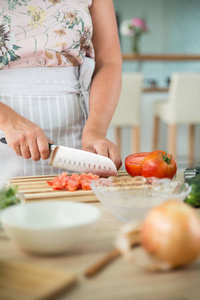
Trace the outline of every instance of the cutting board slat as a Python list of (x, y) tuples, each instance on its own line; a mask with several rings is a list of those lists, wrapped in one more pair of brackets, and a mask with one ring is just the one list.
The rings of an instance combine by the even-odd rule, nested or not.
[[(46, 200), (63, 200), (83, 202), (91, 203), (98, 202), (98, 200), (92, 190), (87, 191), (79, 190), (72, 192), (61, 190), (53, 190), (52, 187), (47, 184), (47, 181), (50, 181), (58, 175), (43, 175), (39, 176), (35, 176), (17, 177), (9, 179), (9, 184), (18, 186), (18, 191), (24, 194), (25, 201)], [(123, 176), (127, 175), (126, 171), (122, 170), (119, 172), (119, 176)]]

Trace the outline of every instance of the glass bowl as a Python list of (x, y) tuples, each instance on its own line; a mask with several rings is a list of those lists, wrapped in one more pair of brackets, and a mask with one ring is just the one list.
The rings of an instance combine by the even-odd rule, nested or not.
[(145, 216), (148, 211), (152, 208), (160, 204), (169, 198), (176, 198), (181, 201), (183, 201), (191, 191), (191, 187), (186, 183), (178, 181), (173, 181), (169, 179), (160, 179), (153, 177), (146, 178), (141, 176), (132, 177), (127, 176), (123, 177), (116, 177), (102, 178), (91, 183), (91, 187), (93, 191), (102, 204), (106, 207), (106, 209), (118, 219), (125, 222), (133, 220), (141, 221)]

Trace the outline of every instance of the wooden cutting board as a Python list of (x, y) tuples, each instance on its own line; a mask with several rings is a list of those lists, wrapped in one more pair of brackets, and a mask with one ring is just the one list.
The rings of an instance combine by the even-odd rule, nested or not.
[[(43, 200), (63, 200), (83, 202), (99, 202), (92, 190), (86, 191), (88, 190), (79, 190), (72, 192), (60, 190), (53, 190), (52, 187), (47, 184), (47, 180), (50, 181), (58, 175), (47, 175), (43, 176), (36, 176), (20, 177), (16, 177), (9, 180), (9, 184), (18, 186), (18, 192), (23, 193), (26, 201)], [(123, 176), (127, 175), (126, 171), (122, 170), (123, 171), (119, 171), (119, 176)]]
[(61, 271), (40, 267), (22, 262), (2, 261), (0, 259), (0, 299), (5, 300), (37, 300), (48, 299), (51, 297), (55, 296), (65, 290), (70, 286), (76, 281), (75, 275), (70, 273), (66, 271)]

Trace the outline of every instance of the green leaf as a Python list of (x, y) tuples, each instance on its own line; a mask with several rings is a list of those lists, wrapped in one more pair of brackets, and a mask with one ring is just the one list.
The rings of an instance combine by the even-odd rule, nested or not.
[(16, 50), (20, 49), (22, 47), (16, 46), (18, 45), (13, 45), (13, 49)]
[(76, 49), (80, 47), (80, 43), (76, 43), (78, 44), (74, 45), (73, 49)]
[(14, 51), (13, 50), (9, 50), (11, 51), (8, 51), (9, 57), (10, 55), (10, 60), (13, 61), (14, 61), (19, 58), (21, 57), (17, 55), (16, 55)]
[(82, 30), (84, 33), (84, 23), (82, 19), (80, 19), (80, 20), (82, 24)]
[(7, 52), (3, 55), (3, 59), (2, 62), (5, 66), (8, 65), (9, 62)]

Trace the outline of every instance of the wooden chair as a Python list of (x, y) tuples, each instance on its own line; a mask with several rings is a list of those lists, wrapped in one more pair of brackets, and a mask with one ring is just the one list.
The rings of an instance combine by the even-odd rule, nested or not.
[(119, 152), (121, 155), (121, 148), (122, 144), (121, 137), (121, 129), (127, 127), (131, 128), (131, 152), (129, 153), (134, 153), (139, 152), (140, 146), (140, 106), (141, 96), (143, 84), (143, 74), (138, 72), (122, 72), (122, 88), (120, 97), (118, 105), (111, 122), (110, 127), (114, 127), (116, 136), (116, 145)]
[(153, 111), (154, 117), (153, 142), (153, 150), (158, 149), (159, 129), (159, 125), (161, 120), (168, 125), (168, 152), (173, 154), (175, 158), (176, 156), (177, 126), (181, 124), (187, 124), (189, 127), (189, 139), (188, 143), (189, 147), (188, 151), (189, 155), (189, 162), (192, 166), (194, 163), (194, 147), (195, 125), (200, 123), (200, 72), (177, 72), (172, 74), (171, 79), (171, 83), (169, 89), (169, 95), (167, 101), (163, 102), (155, 102)]

